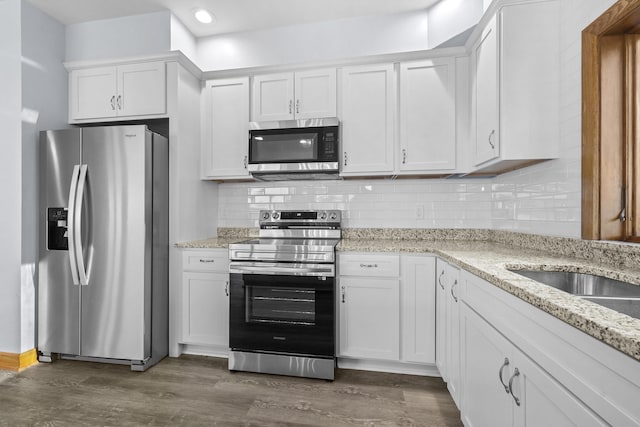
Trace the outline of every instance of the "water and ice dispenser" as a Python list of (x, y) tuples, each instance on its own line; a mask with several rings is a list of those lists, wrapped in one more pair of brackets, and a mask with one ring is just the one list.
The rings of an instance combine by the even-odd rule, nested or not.
[(68, 250), (67, 227), (67, 209), (61, 207), (47, 208), (47, 250)]

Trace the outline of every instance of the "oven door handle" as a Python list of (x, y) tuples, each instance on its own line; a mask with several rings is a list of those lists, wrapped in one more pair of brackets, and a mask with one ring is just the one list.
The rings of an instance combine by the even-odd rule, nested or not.
[(334, 265), (320, 265), (298, 264), (285, 265), (269, 263), (238, 263), (230, 262), (230, 273), (245, 274), (278, 275), (295, 275), (308, 276), (331, 277), (335, 277), (335, 270)]

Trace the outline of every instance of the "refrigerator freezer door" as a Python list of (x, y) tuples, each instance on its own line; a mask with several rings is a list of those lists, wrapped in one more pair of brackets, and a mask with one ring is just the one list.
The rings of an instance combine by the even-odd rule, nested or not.
[(83, 255), (87, 277), (86, 286), (81, 286), (81, 348), (80, 355), (90, 357), (138, 360), (143, 360), (149, 356), (150, 335), (149, 314), (151, 247), (152, 165), (151, 137), (145, 126), (91, 127), (84, 129), (82, 148), (82, 163), (87, 165), (82, 218)]
[[(81, 132), (78, 128), (69, 130), (42, 132), (40, 143), (40, 169), (39, 224), (48, 229), (40, 231), (39, 254), (38, 318), (38, 350), (43, 353), (55, 353), (80, 354), (80, 287), (74, 285), (67, 246), (64, 241), (66, 211), (69, 207), (70, 189), (74, 167), (80, 163), (81, 149)], [(56, 242), (47, 241), (56, 234)], [(54, 233), (52, 226), (57, 228)]]

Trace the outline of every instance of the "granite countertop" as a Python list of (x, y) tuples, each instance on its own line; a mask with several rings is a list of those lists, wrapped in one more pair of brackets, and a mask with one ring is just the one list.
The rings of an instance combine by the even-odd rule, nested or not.
[(178, 243), (175, 246), (182, 249), (227, 249), (231, 243), (235, 243), (247, 239), (240, 237), (211, 237), (206, 239), (190, 241)]
[[(459, 231), (442, 231), (430, 232), (428, 238), (405, 230), (395, 233), (379, 233), (377, 229), (373, 234), (367, 232), (347, 232), (337, 247), (337, 251), (407, 253), (430, 253), (464, 269), (565, 322), (640, 361), (640, 319), (636, 319), (530, 279), (508, 270), (526, 269), (556, 271), (571, 271), (595, 274), (640, 285), (640, 270), (636, 266), (637, 251), (624, 248), (610, 258), (618, 258), (615, 266), (598, 261), (600, 254), (581, 257), (573, 256), (577, 245), (583, 245), (582, 241), (574, 239), (552, 239), (553, 251), (540, 249), (538, 244), (541, 236), (516, 234), (513, 241), (526, 239), (517, 243), (491, 241), (492, 237), (504, 239), (501, 235), (494, 236), (473, 230)], [(225, 232), (219, 237), (176, 244), (178, 248), (228, 248), (229, 244), (247, 239), (254, 232), (235, 230)], [(571, 256), (558, 256), (564, 245)], [(526, 237), (531, 236), (531, 247), (539, 249), (527, 249)], [(593, 242), (596, 250), (603, 243)], [(588, 247), (578, 249), (589, 251)]]

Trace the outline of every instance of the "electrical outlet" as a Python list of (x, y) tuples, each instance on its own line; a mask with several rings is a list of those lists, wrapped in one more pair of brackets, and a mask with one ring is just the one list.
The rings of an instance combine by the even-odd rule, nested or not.
[(416, 219), (424, 219), (424, 206), (422, 205), (418, 205), (416, 208)]

